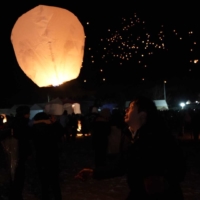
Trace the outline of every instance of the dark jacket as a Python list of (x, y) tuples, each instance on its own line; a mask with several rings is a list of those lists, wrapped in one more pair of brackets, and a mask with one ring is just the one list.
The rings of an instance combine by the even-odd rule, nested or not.
[(29, 125), (28, 126), (29, 121), (30, 120), (22, 117), (16, 117), (13, 124), (13, 135), (18, 141), (18, 145), (19, 159), (23, 159), (23, 160), (27, 158), (31, 153), (31, 147), (30, 143), (31, 135), (31, 129)]
[[(167, 199), (174, 199), (179, 200), (183, 199), (182, 194), (180, 187), (180, 182), (184, 179), (186, 168), (185, 161), (183, 157), (182, 153), (175, 139), (168, 133), (163, 130), (150, 130), (148, 127), (144, 126), (138, 130), (136, 136), (133, 141), (129, 129), (124, 132), (122, 140), (121, 155), (117, 164), (110, 168), (94, 169), (94, 178), (98, 179), (109, 178), (118, 176), (127, 175), (127, 182), (130, 189), (130, 193), (128, 199), (132, 199), (137, 200), (141, 199), (145, 200), (156, 199), (162, 200)], [(145, 190), (144, 183), (144, 179), (150, 176), (163, 176), (169, 185), (169, 187), (158, 199), (154, 196), (149, 197)]]

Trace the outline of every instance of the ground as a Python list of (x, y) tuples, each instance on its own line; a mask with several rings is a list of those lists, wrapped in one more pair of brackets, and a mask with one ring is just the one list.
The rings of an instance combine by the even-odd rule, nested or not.
[[(61, 152), (62, 152), (60, 160), (61, 165), (60, 169), (60, 178), (62, 194), (63, 200), (123, 200), (127, 195), (129, 190), (126, 181), (125, 177), (116, 178), (105, 180), (98, 181), (92, 179), (84, 182), (79, 180), (74, 179), (74, 177), (77, 173), (77, 172), (83, 168), (89, 168), (93, 167), (94, 155), (91, 146), (91, 140), (88, 136), (87, 138), (77, 138), (77, 141), (63, 144), (61, 148)], [(181, 139), (181, 143), (186, 156), (187, 156), (187, 164), (188, 168), (186, 177), (182, 185), (185, 200), (200, 200), (200, 142), (197, 147), (193, 142), (190, 137), (186, 135), (187, 136)], [(27, 170), (26, 172), (27, 176), (24, 191), (24, 200), (39, 200), (39, 195), (40, 191), (39, 187), (39, 183), (35, 166), (34, 161), (31, 157), (27, 164)], [(9, 174), (5, 167), (1, 167), (0, 176), (0, 185), (1, 199), (6, 200), (9, 192)]]

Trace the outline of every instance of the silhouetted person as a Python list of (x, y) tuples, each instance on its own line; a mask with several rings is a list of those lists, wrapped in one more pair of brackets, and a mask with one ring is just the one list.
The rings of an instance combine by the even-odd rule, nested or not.
[(179, 148), (175, 140), (158, 118), (157, 110), (155, 104), (150, 100), (144, 97), (141, 97), (134, 99), (126, 110), (125, 118), (128, 128), (124, 133), (122, 141), (122, 154), (118, 164), (109, 168), (84, 169), (77, 174), (76, 178), (84, 179), (92, 176), (96, 179), (101, 179), (110, 178), (127, 174), (127, 182), (130, 188), (130, 192), (126, 200), (171, 200), (169, 199), (183, 200), (183, 195), (181, 190), (180, 183), (184, 178), (186, 169), (185, 161)]
[(36, 152), (36, 164), (38, 169), (39, 177), (41, 182), (42, 190), (42, 200), (49, 200), (50, 198), (50, 193), (52, 192), (55, 200), (61, 200), (61, 193), (59, 179), (59, 150), (58, 146), (62, 136), (63, 136), (63, 128), (59, 122), (57, 122), (54, 116), (48, 116), (46, 113), (42, 112), (35, 115), (34, 120), (36, 122), (41, 120), (45, 123), (38, 123), (33, 125), (33, 137), (34, 145)]
[(60, 123), (62, 126), (64, 130), (64, 139), (69, 140), (69, 136), (70, 138), (68, 128), (68, 123), (69, 119), (68, 118), (68, 114), (66, 110), (65, 110), (61, 116), (60, 117)]
[(76, 139), (78, 125), (78, 117), (75, 113), (71, 113), (73, 114), (71, 115), (69, 125), (71, 129), (72, 139), (74, 142)]
[(13, 136), (17, 139), (18, 143), (18, 155), (17, 164), (14, 175), (14, 179), (11, 184), (11, 188), (10, 197), (11, 200), (22, 200), (23, 198), (23, 192), (25, 177), (25, 166), (27, 159), (31, 154), (30, 137), (31, 133), (30, 132), (30, 128), (28, 124), (29, 123), (30, 109), (28, 106), (19, 106), (16, 111), (16, 115), (13, 126)]
[(108, 141), (108, 136), (110, 133), (111, 129), (109, 120), (110, 118), (110, 110), (108, 109), (102, 109), (101, 111), (95, 120), (93, 124), (92, 133), (93, 141), (93, 145), (95, 156), (95, 167), (105, 166), (106, 164), (107, 155)]

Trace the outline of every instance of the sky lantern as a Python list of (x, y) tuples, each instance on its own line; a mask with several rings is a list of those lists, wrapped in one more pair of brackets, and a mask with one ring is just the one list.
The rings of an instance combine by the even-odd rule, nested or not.
[(29, 78), (40, 87), (57, 86), (63, 83), (74, 79), (78, 77), (82, 64), (84, 52), (85, 37), (84, 28), (76, 16), (68, 10), (61, 8), (43, 5), (39, 5), (19, 17), (12, 30), (11, 36), (11, 40), (14, 50), (16, 58), (20, 67)]

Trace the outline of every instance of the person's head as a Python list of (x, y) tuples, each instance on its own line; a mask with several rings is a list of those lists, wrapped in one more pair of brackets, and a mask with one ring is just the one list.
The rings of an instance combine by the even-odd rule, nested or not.
[(24, 118), (29, 119), (30, 115), (30, 110), (29, 106), (19, 106), (16, 110), (16, 117)]
[(68, 115), (68, 114), (67, 110), (64, 110), (63, 115)]
[(146, 124), (149, 125), (153, 125), (154, 123), (157, 119), (157, 113), (158, 115), (157, 109), (153, 101), (145, 97), (141, 96), (134, 99), (130, 102), (129, 106), (126, 110), (125, 117), (125, 121), (128, 125), (133, 131), (137, 131), (140, 127)]
[(43, 120), (48, 120), (49, 118), (48, 114), (47, 114), (44, 112), (40, 112), (36, 114), (33, 119), (36, 121)]
[(57, 119), (55, 115), (49, 115), (49, 118), (53, 123), (57, 121)]

